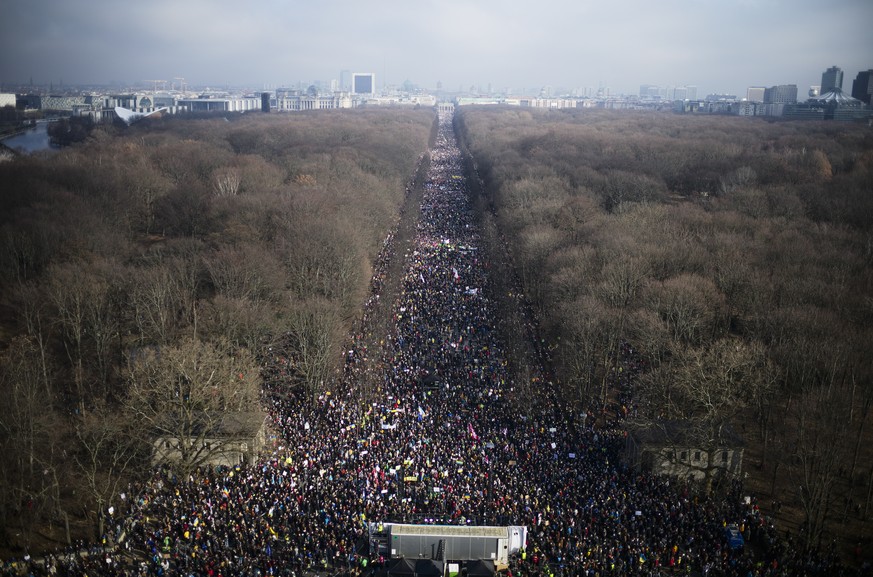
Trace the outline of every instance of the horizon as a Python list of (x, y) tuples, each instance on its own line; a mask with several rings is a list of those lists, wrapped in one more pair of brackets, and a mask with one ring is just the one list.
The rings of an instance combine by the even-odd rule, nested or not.
[(473, 4), (457, 0), (426, 0), (415, 5), (389, 0), (364, 5), (346, 0), (290, 8), (279, 0), (266, 0), (241, 10), (229, 0), (193, 1), (182, 4), (161, 0), (146, 5), (119, 5), (108, 0), (35, 0), (6, 6), (0, 30), (6, 50), (0, 51), (0, 82), (4, 85), (141, 85), (185, 79), (187, 86), (236, 87), (292, 86), (339, 80), (341, 71), (375, 73), (377, 89), (409, 83), (433, 93), (440, 82), (445, 93), (490, 88), (491, 93), (531, 94), (551, 88), (553, 94), (592, 94), (602, 87), (612, 94), (636, 95), (643, 84), (664, 87), (696, 86), (698, 98), (708, 94), (732, 94), (741, 99), (749, 87), (795, 84), (801, 94), (820, 83), (822, 73), (834, 64), (844, 70), (843, 90), (849, 92), (856, 74), (873, 68), (873, 38), (866, 29), (873, 16), (873, 3), (862, 0), (837, 0), (827, 5), (811, 0), (665, 0), (659, 3), (629, 0), (616, 7), (556, 1), (548, 9), (531, 10), (528, 2), (487, 0)]

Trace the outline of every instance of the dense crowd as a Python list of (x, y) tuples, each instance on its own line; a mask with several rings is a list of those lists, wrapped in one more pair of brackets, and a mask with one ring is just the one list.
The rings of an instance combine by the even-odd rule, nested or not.
[[(346, 354), (345, 376), (315, 400), (288, 390), (288, 359), (278, 346), (264, 362), (265, 395), (278, 435), (271, 452), (255, 465), (203, 470), (184, 479), (165, 471), (130, 491), (125, 504), (108, 522), (107, 546), (59, 553), (29, 570), (60, 575), (301, 575), (307, 571), (362, 573), (379, 565), (381, 559), (371, 558), (366, 523), (374, 521), (528, 526), (527, 549), (512, 562), (511, 575), (576, 576), (701, 574), (730, 576), (849, 575), (834, 558), (794, 551), (777, 538), (773, 525), (733, 486), (719, 498), (706, 498), (679, 481), (630, 470), (621, 463), (623, 411), (572, 412), (561, 402), (542, 371), (532, 376), (538, 394), (535, 406), (520, 407), (499, 339), (480, 242), (449, 117), (441, 118), (414, 244), (407, 255), (402, 291), (393, 308), (396, 331), (388, 336), (382, 360), (363, 350), (366, 322)], [(737, 524), (750, 546), (745, 551), (731, 549), (723, 533), (727, 524)], [(393, 238), (388, 237), (373, 279), (376, 300), (386, 260), (393, 258)], [(373, 397), (363, 404), (354, 387), (359, 379), (376, 379)], [(622, 380), (631, 380), (638, 363), (628, 347), (622, 360)]]

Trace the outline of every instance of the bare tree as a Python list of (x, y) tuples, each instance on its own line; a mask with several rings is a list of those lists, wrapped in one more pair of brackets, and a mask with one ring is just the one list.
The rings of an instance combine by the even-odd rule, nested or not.
[(645, 395), (655, 408), (661, 407), (683, 424), (683, 438), (675, 440), (678, 445), (690, 442), (707, 454), (702, 462), (685, 464), (702, 472), (706, 489), (710, 491), (716, 474), (721, 468), (715, 457), (718, 451), (728, 443), (732, 422), (743, 408), (751, 404), (756, 397), (773, 388), (777, 380), (778, 371), (767, 357), (763, 345), (756, 342), (747, 343), (737, 339), (721, 339), (705, 347), (684, 350), (670, 365), (663, 365), (646, 376)]
[(360, 294), (364, 268), (363, 256), (360, 251), (357, 232), (341, 226), (339, 222), (329, 223), (313, 221), (300, 228), (295, 236), (293, 246), (289, 247), (287, 264), (291, 289), (298, 298), (305, 299), (312, 297), (321, 297), (339, 302), (344, 314), (356, 301), (353, 296)]
[(85, 344), (87, 321), (87, 310), (91, 296), (90, 288), (79, 273), (79, 266), (71, 264), (51, 267), (46, 285), (56, 310), (56, 317), (65, 350), (72, 370), (76, 401), (80, 412), (84, 412), (86, 395), (85, 386)]
[(794, 447), (788, 469), (794, 484), (796, 497), (804, 513), (804, 519), (802, 536), (808, 546), (820, 546), (822, 536), (831, 513), (835, 489), (841, 470), (850, 458), (851, 436), (851, 424), (849, 420), (851, 397), (850, 392), (834, 383), (808, 388), (792, 405), (791, 420), (794, 426), (790, 433), (794, 438)]
[(105, 402), (99, 402), (87, 413), (76, 420), (75, 433), (78, 444), (73, 454), (77, 470), (83, 481), (88, 499), (81, 502), (87, 517), (95, 520), (96, 538), (100, 539), (104, 534), (104, 523), (108, 506), (120, 506), (120, 489), (138, 472), (146, 469), (150, 463), (147, 447), (137, 433), (136, 422), (118, 408), (109, 407)]
[(32, 283), (21, 285), (16, 295), (17, 306), (25, 327), (27, 336), (37, 351), (38, 365), (40, 369), (44, 388), (46, 401), (51, 402), (55, 401), (54, 380), (54, 368), (53, 359), (50, 349), (50, 314), (49, 310), (50, 306), (42, 292)]
[(724, 327), (725, 309), (725, 299), (712, 281), (699, 275), (684, 273), (661, 282), (654, 283), (649, 292), (653, 308), (658, 311), (670, 329), (674, 340), (695, 346), (709, 341), (717, 336), (718, 329)]
[(561, 345), (558, 350), (558, 357), (568, 382), (575, 386), (583, 403), (587, 403), (604, 394), (606, 381), (612, 365), (612, 358), (618, 349), (620, 341), (618, 310), (603, 306), (601, 302), (587, 295), (560, 309), (563, 327)]
[(292, 347), (294, 354), (294, 365), (307, 394), (313, 399), (323, 391), (324, 384), (339, 357), (339, 334), (340, 324), (336, 308), (330, 303), (323, 299), (312, 298), (305, 301), (292, 303), (292, 310), (289, 317), (289, 331), (292, 338)]
[(241, 181), (240, 171), (234, 167), (224, 167), (216, 170), (213, 174), (213, 188), (215, 196), (220, 197), (230, 197), (235, 196), (239, 193)]
[(57, 493), (52, 474), (61, 452), (58, 448), (63, 431), (52, 411), (46, 410), (41, 371), (37, 363), (31, 361), (38, 356), (38, 349), (29, 338), (16, 338), (0, 357), (0, 393), (4, 400), (4, 409), (0, 414), (0, 449), (3, 453), (3, 465), (0, 469), (0, 518), (7, 527), (13, 519), (18, 520), (26, 537), (33, 530), (40, 515), (44, 512), (54, 513), (58, 511)]
[[(615, 255), (605, 262), (601, 274), (601, 280), (597, 287), (596, 292), (607, 308), (613, 311), (614, 326), (610, 328), (609, 334), (616, 335), (611, 340), (614, 348), (610, 352), (614, 370), (617, 370), (620, 354), (620, 346), (625, 334), (627, 321), (638, 300), (640, 293), (648, 278), (650, 267), (649, 261), (639, 256)], [(601, 391), (602, 401), (605, 407), (607, 397), (608, 373), (604, 372)]]
[(222, 336), (230, 341), (233, 346), (255, 350), (262, 345), (269, 337), (281, 329), (281, 316), (277, 314), (276, 305), (262, 301), (251, 301), (247, 299), (229, 298), (219, 295), (201, 304), (198, 316), (198, 333), (207, 338)]
[(263, 300), (268, 301), (274, 299), (282, 288), (281, 263), (268, 252), (263, 251), (262, 247), (245, 244), (239, 247), (227, 248), (215, 252), (204, 259), (206, 270), (218, 294), (231, 299), (243, 299), (252, 301)]
[(192, 250), (188, 255), (164, 257), (159, 255), (149, 260), (141, 266), (131, 271), (130, 301), (134, 323), (138, 331), (140, 342), (147, 344), (166, 344), (175, 338), (178, 330), (193, 321), (195, 304), (198, 294), (199, 279), (201, 266), (197, 254)]
[(176, 459), (169, 464), (187, 473), (227, 449), (221, 444), (210, 441), (221, 433), (223, 420), (229, 415), (240, 418), (251, 416), (257, 420), (260, 379), (257, 363), (247, 350), (234, 350), (226, 343), (212, 344), (192, 339), (185, 339), (177, 345), (142, 351), (129, 359), (129, 390), (125, 405), (141, 428), (153, 440), (161, 438), (173, 444)]

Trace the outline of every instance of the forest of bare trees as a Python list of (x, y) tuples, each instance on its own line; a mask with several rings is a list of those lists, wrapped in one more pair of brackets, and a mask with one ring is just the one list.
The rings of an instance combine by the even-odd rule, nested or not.
[(474, 159), (488, 202), (506, 241), (526, 297), (554, 359), (559, 380), (581, 407), (605, 406), (615, 398), (611, 389), (623, 343), (629, 343), (647, 365), (636, 380), (631, 414), (654, 423), (678, 418), (692, 424), (698, 447), (717, 447), (725, 424), (732, 424), (746, 440), (747, 485), (802, 543), (827, 547), (835, 537), (848, 547), (873, 531), (873, 457), (869, 444), (873, 335), (873, 135), (868, 127), (837, 123), (771, 123), (733, 118), (602, 111), (533, 111), (496, 107), (465, 107), (455, 116), (459, 134)]
[(396, 224), (409, 179), (426, 151), (435, 126), (433, 110), (394, 110), (198, 119), (149, 119), (130, 128), (97, 128), (86, 142), (47, 156), (37, 154), (0, 165), (0, 356), (0, 393), (4, 400), (0, 423), (0, 547), (36, 545), (47, 535), (60, 544), (72, 538), (102, 535), (102, 513), (151, 463), (151, 437), (163, 433), (190, 440), (177, 467), (184, 474), (209, 456), (199, 436), (224, 412), (247, 414), (259, 410), (260, 381), (258, 356), (278, 339), (291, 344), (292, 380), (302, 394), (314, 394), (341, 361), (341, 347), (368, 290), (372, 263), (388, 231)]
[[(341, 345), (356, 321), (385, 235), (396, 224), (407, 186), (434, 131), (433, 111), (395, 109), (284, 116), (149, 120), (128, 128), (96, 128), (86, 142), (49, 156), (35, 155), (0, 164), (0, 392), (5, 401), (0, 418), (0, 548), (102, 534), (103, 510), (151, 465), (151, 438), (163, 433), (191, 440), (176, 467), (189, 472), (210, 455), (201, 435), (225, 412), (256, 412), (260, 387), (259, 356), (280, 338), (290, 356), (295, 393), (315, 398), (342, 359)], [(541, 111), (466, 107), (455, 116), (460, 138), (474, 158), (490, 210), (484, 229), (493, 244), (504, 238), (512, 262), (491, 262), (494, 276), (518, 275), (524, 293), (499, 297), (529, 312), (568, 396), (580, 409), (613, 404), (621, 351), (629, 343), (646, 364), (634, 383), (632, 416), (654, 422), (678, 418), (690, 423), (701, 447), (716, 447), (727, 424), (746, 438), (746, 486), (805, 544), (821, 546), (873, 533), (873, 454), (870, 421), (873, 332), (873, 135), (868, 128), (840, 123), (768, 123), (755, 119), (602, 111)], [(510, 356), (527, 355), (521, 317), (501, 318)], [(516, 357), (520, 398), (533, 403), (537, 394)]]

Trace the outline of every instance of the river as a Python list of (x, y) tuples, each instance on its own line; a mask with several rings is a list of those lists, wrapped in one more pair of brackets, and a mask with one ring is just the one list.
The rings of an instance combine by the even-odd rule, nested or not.
[(26, 154), (46, 150), (55, 150), (56, 148), (51, 145), (49, 136), (47, 130), (49, 123), (44, 121), (37, 123), (34, 127), (14, 136), (2, 140), (2, 144), (13, 150), (17, 150)]

